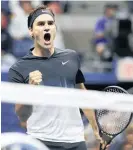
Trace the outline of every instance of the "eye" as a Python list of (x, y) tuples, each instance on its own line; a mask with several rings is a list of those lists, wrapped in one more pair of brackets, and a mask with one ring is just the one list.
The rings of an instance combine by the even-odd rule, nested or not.
[(54, 21), (48, 21), (48, 25), (53, 25), (54, 23)]
[(38, 25), (40, 26), (44, 26), (46, 24), (43, 22), (39, 22)]

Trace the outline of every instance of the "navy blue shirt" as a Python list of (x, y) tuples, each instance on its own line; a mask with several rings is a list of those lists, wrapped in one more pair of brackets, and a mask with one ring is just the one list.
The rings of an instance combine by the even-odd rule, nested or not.
[(9, 69), (9, 80), (10, 82), (23, 83), (28, 83), (29, 79), (29, 73), (35, 71), (35, 70), (39, 70), (42, 74), (43, 85), (47, 86), (51, 86), (64, 87), (72, 88), (76, 85), (74, 84), (83, 83), (85, 82), (85, 81), (84, 77), (80, 69), (80, 60), (78, 55), (76, 52), (76, 51), (68, 49), (63, 50), (55, 48), (55, 51), (53, 55), (48, 58), (47, 57), (43, 57), (33, 56), (32, 52), (33, 48), (32, 48), (27, 55), (22, 58)]
[[(63, 50), (55, 48), (55, 51), (53, 55), (49, 58), (43, 57), (33, 56), (32, 52), (32, 48), (27, 55), (22, 58), (10, 68), (9, 73), (9, 80), (10, 82), (23, 83), (28, 83), (29, 79), (29, 73), (35, 71), (35, 70), (39, 70), (42, 74), (43, 85), (48, 86), (53, 86), (69, 88), (74, 88), (76, 83), (84, 83), (85, 81), (84, 77), (80, 69), (80, 60), (78, 54), (73, 50), (68, 50), (70, 49)], [(82, 130), (82, 122), (79, 114), (79, 110), (76, 109), (78, 108), (73, 108), (68, 110), (63, 108), (63, 113), (65, 113), (61, 115), (67, 115), (71, 114), (70, 121), (72, 117), (73, 119), (73, 115), (77, 118), (77, 122), (78, 126), (76, 125), (77, 128)], [(63, 147), (74, 147), (79, 145), (79, 141), (78, 143), (64, 143), (62, 142)], [(47, 142), (46, 145), (49, 145), (54, 144), (55, 146), (59, 146), (62, 144), (59, 142)], [(50, 108), (45, 108), (44, 111), (48, 110)], [(45, 120), (49, 121), (45, 116)], [(42, 114), (44, 113), (41, 113), (41, 117), (43, 117)], [(53, 110), (52, 115), (54, 112), (54, 108)], [(81, 124), (81, 127), (78, 125)], [(56, 113), (57, 111), (55, 107)], [(46, 117), (50, 117), (50, 114), (49, 116)], [(60, 109), (59, 112), (61, 112)]]

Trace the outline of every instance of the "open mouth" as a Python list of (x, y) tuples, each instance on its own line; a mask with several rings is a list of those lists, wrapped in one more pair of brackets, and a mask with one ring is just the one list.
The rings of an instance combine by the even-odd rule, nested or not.
[(47, 42), (49, 42), (51, 37), (50, 33), (46, 33), (44, 36), (44, 40)]

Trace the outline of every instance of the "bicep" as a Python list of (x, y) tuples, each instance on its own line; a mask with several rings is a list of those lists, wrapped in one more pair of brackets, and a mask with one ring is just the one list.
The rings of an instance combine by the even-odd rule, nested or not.
[(86, 89), (86, 88), (84, 84), (85, 83), (80, 83), (75, 85), (77, 86), (76, 87), (79, 89), (87, 90)]
[[(12, 68), (10, 68), (8, 74), (8, 81), (14, 83), (24, 83), (24, 80), (22, 75), (14, 69)], [(23, 106), (20, 104), (15, 104), (15, 111), (17, 114), (18, 110)]]
[(16, 113), (20, 110), (23, 105), (21, 104), (15, 104), (15, 111)]
[[(19, 104), (15, 104), (15, 111), (20, 120), (21, 124), (22, 123), (21, 126), (24, 123), (25, 126), (25, 123), (27, 120), (30, 116), (32, 112), (32, 106), (30, 105)], [(14, 69), (10, 68), (9, 73), (9, 77), (8, 75), (9, 79), (9, 82), (18, 83), (25, 83), (25, 81), (21, 73), (20, 73)]]

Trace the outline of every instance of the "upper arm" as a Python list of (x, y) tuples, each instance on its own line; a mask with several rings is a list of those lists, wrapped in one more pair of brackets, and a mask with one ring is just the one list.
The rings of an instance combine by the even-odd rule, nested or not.
[[(15, 104), (15, 111), (20, 120), (21, 124), (22, 127), (26, 127), (26, 122), (27, 120), (30, 116), (32, 112), (32, 106), (30, 105), (19, 104)], [(20, 71), (17, 71), (21, 69), (19, 68), (20, 69), (16, 68), (10, 68), (9, 71), (8, 76), (9, 82), (20, 83), (25, 83), (24, 77), (23, 76)]]
[(74, 80), (76, 80), (76, 84), (83, 83), (85, 82), (85, 79), (83, 74), (81, 70), (79, 68), (76, 75), (76, 79)]
[[(8, 78), (9, 82), (20, 83), (24, 83), (24, 81), (23, 77), (19, 72), (14, 69), (16, 68), (10, 68), (8, 74)], [(15, 110), (16, 114), (17, 112), (21, 107), (23, 105), (19, 104), (15, 104)]]
[(79, 89), (81, 89), (86, 90), (86, 88), (84, 84), (85, 83), (80, 83), (75, 86)]
[(81, 61), (79, 56), (76, 52), (76, 61), (78, 65), (77, 72), (75, 78), (75, 83), (78, 84), (86, 82), (85, 81), (84, 75), (83, 74), (80, 68), (81, 68)]

